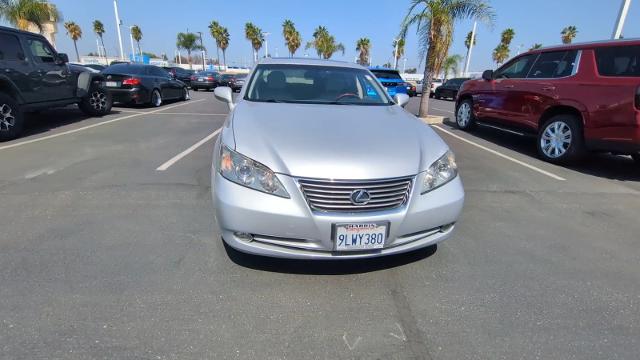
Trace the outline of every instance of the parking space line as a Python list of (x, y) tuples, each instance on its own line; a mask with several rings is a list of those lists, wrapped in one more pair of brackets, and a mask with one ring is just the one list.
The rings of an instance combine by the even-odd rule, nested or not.
[(215, 131), (185, 150), (164, 163), (157, 168), (156, 171), (164, 171), (166, 170), (180, 160), (188, 155), (207, 142), (216, 136), (220, 132), (222, 128), (220, 128)]
[(195, 116), (227, 116), (228, 114), (205, 113), (176, 113), (168, 112), (170, 113), (161, 112), (156, 114), (157, 115), (176, 115)]
[(160, 111), (168, 109), (186, 105), (205, 100), (206, 99), (201, 99), (197, 100), (191, 100), (191, 101), (173, 105), (165, 108), (142, 113), (136, 113), (122, 117), (74, 129), (54, 134), (20, 142), (3, 146), (0, 146), (0, 150), (4, 150), (42, 141), (47, 140), (65, 135), (67, 135), (82, 131), (101, 126), (109, 124), (128, 119), (139, 116), (156, 113)]
[(434, 125), (433, 127), (453, 137), (471, 145), (486, 151), (500, 157), (513, 162), (534, 171), (560, 181), (565, 181), (566, 179), (547, 171), (514, 158), (469, 140), (454, 133), (445, 129), (438, 125)]

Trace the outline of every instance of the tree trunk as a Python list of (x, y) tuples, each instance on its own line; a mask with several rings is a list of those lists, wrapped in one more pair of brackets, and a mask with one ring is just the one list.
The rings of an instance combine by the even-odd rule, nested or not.
[(80, 58), (77, 46), (77, 42), (78, 41), (74, 40), (74, 45), (77, 58), (77, 62), (80, 63)]
[(138, 42), (137, 41), (137, 45), (141, 60), (142, 62), (142, 56), (143, 58), (142, 52), (140, 47), (140, 43)]
[(106, 66), (109, 66), (108, 57), (107, 58), (106, 47), (104, 45), (103, 37), (101, 36), (100, 35), (101, 42), (103, 49), (104, 57), (105, 55)]
[(431, 88), (433, 77), (432, 69), (430, 69), (430, 64), (429, 60), (431, 51), (431, 45), (427, 51), (425, 62), (425, 66), (423, 82), (423, 87), (418, 116), (421, 118), (427, 117), (429, 108), (429, 103)]
[(224, 65), (226, 68), (226, 49), (223, 49), (223, 57)]
[[(219, 47), (216, 41), (217, 60), (217, 62), (218, 64), (216, 65), (220, 65)], [(224, 49), (223, 51), (223, 56), (224, 54)]]
[(188, 51), (188, 56), (189, 68), (192, 69), (193, 69), (192, 64), (191, 51)]

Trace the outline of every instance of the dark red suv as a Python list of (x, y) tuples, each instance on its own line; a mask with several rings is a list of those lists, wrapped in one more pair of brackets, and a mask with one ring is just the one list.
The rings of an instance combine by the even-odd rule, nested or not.
[(640, 164), (640, 40), (615, 40), (610, 41), (568, 45), (539, 49), (519, 55), (495, 71), (488, 70), (483, 73), (482, 79), (466, 81), (460, 90), (456, 103), (456, 121), (459, 128), (468, 129), (478, 124), (524, 134), (531, 133), (537, 135), (537, 144), (540, 156), (550, 162), (565, 163), (579, 158), (589, 150), (631, 155)]

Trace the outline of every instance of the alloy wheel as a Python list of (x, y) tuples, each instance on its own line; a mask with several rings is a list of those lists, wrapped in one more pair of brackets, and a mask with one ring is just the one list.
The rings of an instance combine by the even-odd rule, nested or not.
[(102, 92), (97, 91), (92, 93), (89, 99), (89, 102), (92, 107), (97, 111), (102, 111), (106, 109), (107, 105), (107, 98), (106, 94)]
[(457, 124), (462, 128), (466, 127), (469, 123), (471, 118), (471, 106), (466, 101), (459, 106), (456, 118)]
[(160, 106), (162, 103), (162, 99), (160, 93), (159, 94), (158, 90), (154, 90), (152, 94), (152, 104), (156, 107)]
[(15, 126), (15, 117), (12, 108), (7, 104), (0, 104), (0, 131), (9, 131), (11, 127)]
[(556, 121), (550, 123), (546, 126), (540, 139), (540, 144), (542, 152), (548, 157), (554, 159), (563, 156), (570, 148), (572, 141), (572, 133), (570, 128), (564, 121)]

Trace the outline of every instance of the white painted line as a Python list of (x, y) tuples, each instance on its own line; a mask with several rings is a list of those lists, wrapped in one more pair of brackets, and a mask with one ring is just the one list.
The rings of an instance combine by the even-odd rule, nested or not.
[(205, 113), (177, 113), (167, 112), (169, 113), (162, 112), (158, 112), (160, 113), (156, 113), (156, 115), (176, 115), (195, 116), (226, 116), (229, 114), (225, 114)]
[(139, 116), (156, 113), (160, 111), (176, 107), (181, 106), (187, 105), (196, 102), (203, 101), (206, 99), (200, 99), (198, 100), (194, 100), (151, 111), (142, 113), (137, 113), (114, 119), (78, 128), (54, 134), (33, 139), (11, 144), (3, 146), (0, 146), (0, 150), (4, 150), (42, 141), (58, 137), (75, 133), (97, 127), (109, 124), (128, 119)]
[(128, 113), (143, 114), (147, 112), (141, 111), (125, 110), (117, 108), (116, 108), (113, 110), (119, 112), (124, 113)]
[(445, 112), (449, 113), (454, 114), (454, 112), (449, 110), (441, 109), (433, 107), (430, 108), (437, 111)]
[(449, 135), (469, 144), (493, 154), (518, 164), (539, 173), (560, 181), (565, 181), (566, 179), (557, 175), (524, 162), (509, 156), (503, 154), (499, 152), (474, 142), (460, 136), (439, 126), (432, 126), (435, 128)]
[(210, 140), (216, 136), (221, 130), (221, 127), (206, 137), (172, 158), (158, 167), (156, 170), (159, 171), (164, 171), (166, 170), (180, 160), (185, 157)]

